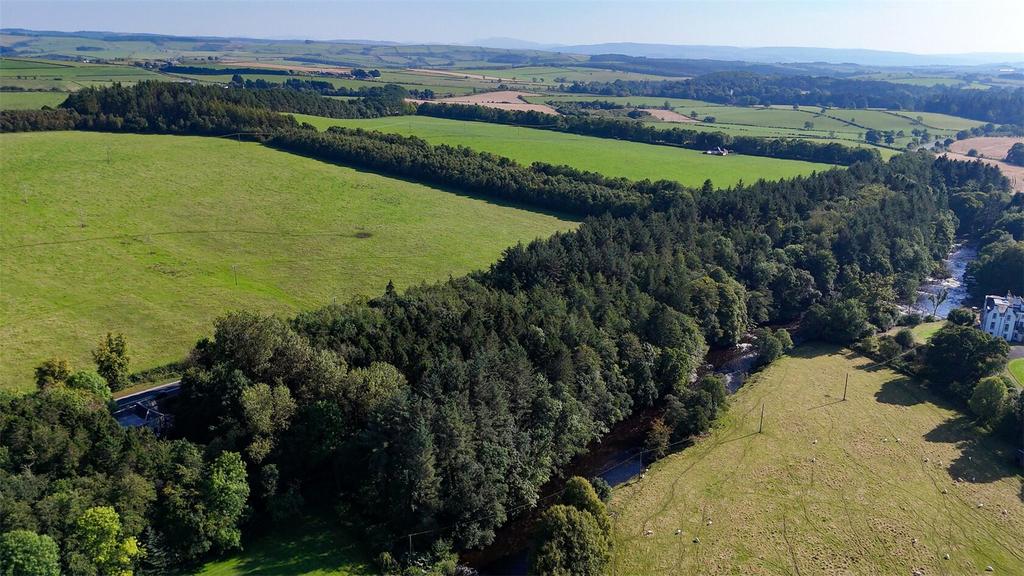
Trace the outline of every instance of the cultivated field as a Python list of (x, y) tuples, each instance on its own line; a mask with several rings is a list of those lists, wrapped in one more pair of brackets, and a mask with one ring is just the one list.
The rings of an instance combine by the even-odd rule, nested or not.
[(740, 181), (753, 182), (760, 178), (772, 180), (829, 169), (831, 165), (751, 156), (733, 155), (722, 157), (705, 155), (695, 150), (568, 134), (539, 129), (523, 128), (489, 123), (461, 121), (419, 116), (412, 116), (358, 120), (336, 119), (295, 115), (300, 122), (308, 122), (322, 129), (336, 125), (418, 136), (434, 144), (461, 145), (511, 158), (525, 164), (540, 162), (569, 165), (580, 169), (635, 179), (664, 179), (675, 180), (691, 186), (699, 186), (708, 178), (717, 186), (730, 186)]
[[(1019, 574), (1024, 568), (1024, 494), (1020, 470), (1010, 467), (1011, 446), (976, 436), (968, 419), (935, 399), (914, 382), (890, 370), (871, 368), (871, 361), (845, 350), (805, 345), (754, 378), (734, 396), (728, 414), (706, 439), (653, 465), (644, 479), (615, 490), (611, 505), (614, 521), (614, 574), (911, 574), (980, 575), (990, 565), (996, 574)], [(850, 373), (848, 401), (841, 401), (845, 374)], [(764, 434), (757, 434), (761, 406), (765, 407)]]
[[(546, 104), (534, 104), (527, 102), (526, 98), (537, 95), (516, 91), (495, 91), (436, 100), (433, 102), (454, 104), (475, 105), (505, 110), (524, 111), (534, 111), (549, 114), (558, 114), (555, 110)], [(424, 101), (420, 100), (411, 100), (419, 103)]]
[(1013, 188), (1019, 192), (1024, 192), (1024, 167), (1013, 165), (1002, 161), (1011, 147), (1016, 143), (1024, 143), (1024, 138), (1014, 137), (980, 137), (960, 140), (950, 145), (950, 155), (957, 159), (970, 161), (976, 159), (966, 155), (972, 149), (976, 150), (984, 162), (998, 167), (1011, 181)]
[(400, 288), (457, 275), (491, 264), (507, 246), (574, 227), (572, 221), (320, 162), (247, 143), (212, 138), (67, 132), (0, 134), (0, 208), (5, 224), (0, 232), (0, 387), (23, 390), (31, 385), (33, 365), (48, 357), (61, 354), (80, 367), (89, 363), (89, 351), (106, 331), (125, 332), (132, 347), (133, 369), (143, 369), (182, 358), (197, 338), (209, 332), (212, 319), (230, 309), (248, 308), (285, 314), (331, 302), (381, 293), (390, 279)]

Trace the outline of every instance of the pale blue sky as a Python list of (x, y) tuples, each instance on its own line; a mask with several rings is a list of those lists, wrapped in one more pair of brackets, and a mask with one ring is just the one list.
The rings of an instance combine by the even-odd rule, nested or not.
[(188, 0), (76, 0), (57, 2), (42, 0), (5, 0), (0, 3), (0, 26), (61, 30), (93, 30), (277, 38), (337, 39), (350, 38), (411, 42), (464, 43), (487, 37), (507, 37), (547, 43), (575, 44), (625, 41), (680, 44), (715, 44), (739, 46), (804, 46), (893, 50), (921, 53), (1000, 52), (1024, 52), (1024, 0), (701, 0), (682, 0), (649, 2), (561, 0), (361, 0), (271, 2), (246, 0), (203, 2)]

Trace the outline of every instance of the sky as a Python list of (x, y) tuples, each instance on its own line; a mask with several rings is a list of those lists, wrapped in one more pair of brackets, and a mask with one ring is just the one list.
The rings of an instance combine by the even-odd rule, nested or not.
[(627, 42), (745, 46), (786, 46), (878, 49), (930, 54), (978, 52), (1024, 52), (1024, 0), (679, 0), (647, 1), (521, 0), (376, 0), (294, 1), (224, 0), (212, 2), (189, 0), (3, 0), (0, 4), (0, 26), (65, 31), (93, 30), (168, 34), (303, 39), (359, 39), (438, 43), (468, 43), (485, 38), (504, 37), (543, 43), (568, 44)]

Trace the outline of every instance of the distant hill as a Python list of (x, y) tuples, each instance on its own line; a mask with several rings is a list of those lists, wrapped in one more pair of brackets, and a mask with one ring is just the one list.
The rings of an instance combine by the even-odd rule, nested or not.
[(1024, 53), (989, 53), (945, 54), (937, 55), (863, 49), (847, 49), (788, 47), (765, 47), (749, 48), (725, 46), (627, 43), (603, 43), (599, 44), (562, 46), (558, 51), (589, 55), (612, 53), (651, 58), (665, 58), (735, 60), (766, 63), (821, 62), (837, 64), (852, 63), (869, 66), (894, 66), (973, 65), (1024, 62)]

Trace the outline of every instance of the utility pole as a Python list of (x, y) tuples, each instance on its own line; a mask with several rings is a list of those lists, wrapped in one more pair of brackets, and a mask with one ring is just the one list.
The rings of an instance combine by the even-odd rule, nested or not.
[(764, 404), (762, 404), (760, 418), (758, 434), (762, 433), (763, 428), (764, 408)]
[(844, 392), (842, 400), (846, 402), (847, 396), (847, 391), (849, 380), (849, 372), (847, 372), (846, 375), (846, 380), (844, 386)]
[(232, 264), (231, 268), (233, 273), (235, 287), (236, 286), (238, 285), (237, 276), (237, 264)]

